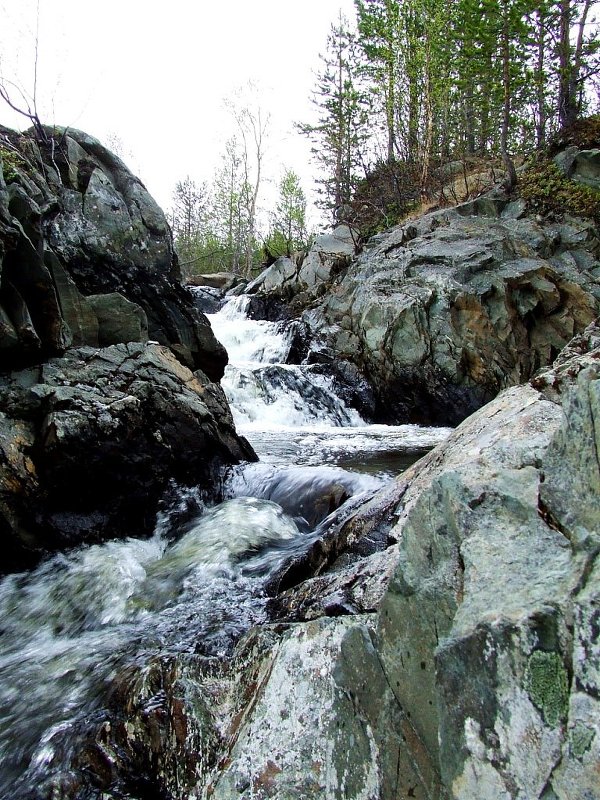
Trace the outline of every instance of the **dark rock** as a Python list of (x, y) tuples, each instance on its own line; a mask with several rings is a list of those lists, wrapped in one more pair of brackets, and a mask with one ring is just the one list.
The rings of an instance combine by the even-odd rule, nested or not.
[(140, 306), (129, 301), (121, 294), (115, 292), (110, 294), (92, 295), (85, 298), (87, 304), (93, 311), (98, 321), (98, 343), (100, 347), (104, 347), (119, 343), (144, 342), (148, 340), (148, 322), (144, 311)]
[(288, 306), (278, 295), (257, 293), (248, 296), (248, 304), (246, 310), (247, 315), (252, 319), (269, 321), (274, 322), (286, 321), (290, 319), (292, 315)]
[(194, 304), (197, 310), (204, 314), (212, 314), (218, 312), (225, 302), (225, 296), (221, 290), (208, 287), (189, 285), (189, 290), (192, 295)]
[(40, 366), (11, 374), (0, 381), (0, 530), (4, 549), (3, 570), (35, 560), (43, 552), (119, 536), (151, 534), (159, 501), (171, 481), (204, 488), (207, 497), (219, 497), (219, 471), (223, 465), (256, 458), (248, 444), (237, 436), (223, 390), (199, 371), (194, 374), (179, 363), (167, 349), (155, 345), (121, 344), (103, 349), (75, 349)]
[(172, 798), (189, 796), (196, 786), (204, 781), (214, 763), (219, 738), (209, 706), (203, 694), (200, 678), (205, 670), (204, 659), (195, 655), (184, 658), (155, 658), (146, 664), (122, 670), (113, 681), (106, 720), (80, 749), (74, 762), (75, 774), (81, 775), (73, 794), (65, 793), (65, 797), (80, 797), (84, 784), (97, 791), (97, 797), (105, 797), (104, 791), (116, 797)]
[[(94, 300), (96, 308), (102, 307), (101, 338), (106, 344), (147, 339), (143, 317), (135, 322), (136, 312), (125, 322), (123, 301), (114, 304), (115, 293), (142, 309), (147, 319), (149, 338), (170, 347), (183, 362), (193, 368), (200, 368), (213, 380), (220, 380), (228, 358), (224, 349), (216, 340), (206, 318), (194, 305), (192, 297), (183, 286), (166, 218), (140, 182), (119, 159), (92, 137), (74, 129), (47, 129), (52, 146), (38, 145), (32, 135), (20, 134), (0, 127), (0, 135), (13, 156), (7, 187), (5, 177), (0, 180), (0, 349), (4, 355), (0, 368), (16, 368), (62, 352), (71, 345), (98, 345), (93, 311), (85, 299), (90, 296), (111, 295), (114, 302)], [(108, 317), (114, 313), (119, 319), (111, 323)]]

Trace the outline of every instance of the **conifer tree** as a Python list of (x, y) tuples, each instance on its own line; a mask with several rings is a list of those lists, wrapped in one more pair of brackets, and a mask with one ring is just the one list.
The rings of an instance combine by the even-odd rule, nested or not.
[(356, 39), (345, 18), (340, 14), (338, 23), (331, 26), (325, 53), (321, 57), (322, 67), (317, 76), (317, 84), (312, 98), (319, 115), (317, 124), (299, 124), (297, 128), (311, 139), (313, 157), (322, 170), (318, 181), (320, 197), (319, 205), (329, 212), (334, 222), (343, 218), (352, 194), (364, 156), (363, 150), (367, 136), (367, 98), (361, 87)]

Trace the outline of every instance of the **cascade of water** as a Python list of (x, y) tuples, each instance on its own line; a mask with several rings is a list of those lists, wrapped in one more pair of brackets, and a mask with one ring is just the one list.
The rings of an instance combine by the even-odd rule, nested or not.
[(368, 426), (335, 396), (328, 381), (303, 367), (285, 365), (291, 343), (285, 330), (278, 324), (248, 320), (245, 314), (246, 298), (237, 298), (211, 318), (217, 337), (226, 345), (232, 362), (223, 381), (238, 427), (248, 436), (263, 461), (232, 469), (227, 482), (228, 501), (202, 513), (173, 540), (172, 529), (181, 509), (164, 512), (150, 541), (130, 540), (96, 545), (51, 558), (31, 572), (0, 579), (0, 797), (23, 798), (53, 796), (76, 751), (78, 737), (105, 718), (106, 695), (114, 679), (142, 653), (196, 653), (224, 657), (244, 631), (265, 619), (265, 586), (284, 561), (303, 552), (339, 505), (381, 486), (390, 471), (390, 451), (405, 454), (430, 447), (446, 435), (446, 431), (405, 427)]
[(259, 429), (296, 428), (318, 424), (334, 426), (356, 426), (364, 424), (356, 411), (347, 408), (335, 394), (328, 379), (311, 371), (309, 367), (285, 364), (291, 347), (290, 330), (277, 323), (249, 319), (246, 315), (247, 298), (233, 298), (218, 314), (209, 316), (217, 337), (225, 346), (230, 356), (230, 362), (222, 382), (230, 403), (236, 424), (244, 429), (253, 427)]
[(290, 351), (290, 327), (281, 324), (250, 319), (246, 314), (249, 298), (242, 296), (231, 299), (218, 313), (209, 317), (218, 339), (226, 345), (230, 358), (222, 383), (231, 406), (236, 425), (250, 440), (261, 459), (273, 463), (317, 464), (331, 463), (358, 470), (396, 474), (449, 434), (449, 429), (405, 425), (401, 426), (367, 425), (355, 410), (347, 407), (335, 394), (332, 381), (306, 365), (289, 365), (285, 363)]

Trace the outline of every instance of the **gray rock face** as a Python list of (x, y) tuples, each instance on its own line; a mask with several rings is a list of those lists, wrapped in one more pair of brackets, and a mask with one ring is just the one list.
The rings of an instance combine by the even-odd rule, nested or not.
[(456, 424), (505, 388), (529, 380), (539, 368), (551, 363), (566, 344), (595, 318), (600, 308), (598, 246), (597, 233), (591, 224), (574, 220), (560, 224), (543, 223), (524, 216), (524, 204), (489, 195), (450, 210), (433, 213), (373, 238), (357, 258), (352, 258), (348, 236), (341, 262), (317, 242), (301, 265), (277, 263), (254, 282), (254, 307), (272, 305), (284, 298), (293, 313), (302, 314), (317, 362), (321, 352), (333, 352), (338, 363), (351, 363), (372, 387), (376, 398), (374, 419), (380, 421)]
[(566, 176), (577, 182), (600, 191), (600, 149), (596, 148), (583, 150), (575, 146), (571, 146), (557, 155), (554, 159), (555, 164), (563, 171)]
[(70, 349), (64, 356), (0, 378), (0, 535), (3, 547), (2, 571), (31, 562), (43, 552), (116, 537), (151, 533), (159, 503), (170, 482), (204, 487), (207, 498), (216, 497), (217, 473), (222, 465), (255, 458), (249, 445), (237, 436), (223, 390), (199, 371), (192, 373), (165, 347), (133, 343), (97, 349), (91, 348)]
[(378, 397), (380, 413), (398, 420), (414, 419), (456, 423), (506, 387), (527, 381), (539, 368), (552, 362), (573, 335), (581, 332), (597, 315), (600, 304), (598, 264), (594, 256), (594, 231), (584, 223), (541, 225), (531, 219), (515, 219), (508, 216), (463, 216), (464, 207), (453, 211), (433, 214), (377, 237), (325, 298), (320, 308), (305, 316), (307, 321), (343, 359), (351, 360), (370, 379)]
[(225, 351), (214, 337), (205, 316), (197, 310), (189, 293), (182, 286), (166, 218), (140, 182), (119, 159), (92, 137), (74, 129), (50, 130), (52, 146), (38, 145), (32, 138), (0, 127), (1, 176), (0, 183), (0, 368), (16, 368), (64, 351), (67, 347), (153, 340), (172, 348), (180, 360), (193, 369), (201, 368), (212, 380), (220, 380), (227, 358)]
[[(198, 754), (195, 776), (178, 785), (172, 774), (166, 796), (230, 799), (312, 797), (324, 799), (511, 800), (588, 800), (597, 796), (597, 766), (600, 753), (598, 586), (600, 467), (598, 452), (600, 409), (600, 328), (592, 326), (576, 339), (558, 362), (529, 385), (509, 388), (459, 426), (452, 436), (338, 526), (339, 546), (332, 561), (315, 562), (315, 576), (287, 589), (274, 605), (278, 620), (249, 632), (227, 664), (195, 663), (192, 699), (179, 689), (162, 700), (163, 716), (153, 721), (156, 759), (145, 772), (151, 784), (165, 788), (162, 741), (183, 714), (188, 721), (175, 739), (181, 770)], [(385, 549), (360, 556), (360, 542), (383, 531)], [(145, 742), (148, 722), (134, 718), (128, 731), (129, 741)], [(190, 669), (189, 659), (182, 659), (177, 675)], [(210, 697), (211, 716), (207, 716), (205, 698)]]
[(339, 225), (330, 233), (318, 236), (308, 253), (295, 258), (281, 257), (247, 286), (245, 291), (249, 294), (259, 293), (273, 293), (276, 298), (289, 300), (301, 293), (308, 293), (309, 295), (322, 294), (330, 281), (348, 266), (357, 249), (358, 235), (348, 225)]

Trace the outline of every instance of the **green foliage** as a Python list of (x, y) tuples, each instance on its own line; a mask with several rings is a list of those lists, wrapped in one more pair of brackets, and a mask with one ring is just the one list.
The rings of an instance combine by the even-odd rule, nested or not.
[(5, 182), (9, 183), (15, 180), (18, 175), (18, 173), (25, 165), (25, 161), (14, 151), (1, 146), (0, 147), (0, 161), (2, 165), (2, 170)]
[(544, 161), (529, 168), (519, 179), (519, 190), (521, 195), (534, 209), (543, 214), (570, 214), (593, 219), (600, 222), (600, 192), (569, 179), (564, 174), (553, 162)]
[(283, 255), (290, 256), (293, 252), (304, 249), (307, 245), (306, 214), (306, 199), (297, 174), (290, 170), (286, 170), (281, 180), (279, 190), (279, 197), (276, 208), (271, 217), (271, 230), (264, 244), (265, 252), (273, 259)]
[[(413, 166), (420, 191), (426, 192), (436, 165), (476, 155), (486, 158), (500, 156), (511, 182), (515, 182), (514, 157), (535, 148), (541, 151), (550, 136), (594, 102), (593, 81), (600, 71), (600, 39), (590, 0), (451, 0), (447, 4), (430, 0), (355, 0), (356, 34), (347, 26), (338, 28), (328, 43), (328, 64), (318, 88), (318, 103), (323, 112), (319, 125), (310, 130), (317, 141), (316, 160), (325, 173), (319, 180), (331, 208), (347, 216), (346, 208), (357, 187), (358, 165), (364, 174), (379, 171), (377, 161), (398, 161)], [(344, 146), (345, 127), (341, 99), (350, 97), (345, 89), (352, 87), (369, 100), (367, 124), (362, 126), (363, 137)], [(377, 204), (383, 219), (403, 212), (404, 197), (399, 205), (394, 200)], [(342, 154), (352, 154), (354, 168), (348, 171)], [(573, 201), (577, 207), (589, 205), (589, 195)], [(352, 41), (352, 59), (346, 57), (348, 42)], [(366, 227), (381, 224), (373, 220)]]
[(332, 221), (339, 221), (345, 207), (351, 200), (359, 172), (363, 165), (363, 146), (368, 136), (368, 98), (361, 81), (356, 38), (341, 14), (338, 24), (331, 26), (326, 52), (321, 56), (322, 68), (317, 77), (317, 85), (313, 94), (313, 100), (319, 115), (317, 124), (300, 124), (297, 129), (311, 140), (313, 157), (322, 172), (317, 181), (320, 197), (318, 205), (330, 214)]
[(542, 713), (546, 722), (552, 727), (556, 727), (567, 718), (569, 697), (567, 674), (558, 653), (536, 650), (530, 656), (525, 679), (525, 687), (533, 703)]

